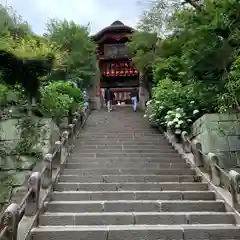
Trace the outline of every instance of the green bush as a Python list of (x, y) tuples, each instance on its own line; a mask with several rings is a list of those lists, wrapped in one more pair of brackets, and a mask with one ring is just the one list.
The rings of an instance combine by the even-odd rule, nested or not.
[(159, 82), (157, 86), (153, 91), (153, 99), (147, 103), (147, 110), (144, 117), (148, 117), (149, 121), (160, 126), (167, 127), (177, 134), (180, 134), (183, 130), (187, 130), (190, 123), (197, 119), (200, 115), (202, 111), (198, 110), (200, 105), (198, 99), (198, 95), (194, 95), (194, 89), (191, 84), (184, 86), (178, 81), (172, 81), (169, 77)]
[(83, 106), (83, 95), (80, 89), (76, 87), (70, 82), (69, 82), (57, 81), (59, 82), (54, 82), (42, 87), (41, 94), (40, 108), (41, 108), (44, 113), (44, 114), (48, 115), (52, 117), (58, 122), (64, 117), (68, 117), (77, 110)]
[(220, 112), (225, 112), (235, 110), (240, 111), (240, 56), (238, 56), (233, 63), (228, 75), (227, 79), (226, 79), (224, 87), (225, 87), (224, 91), (223, 91), (219, 94), (218, 95), (218, 107)]
[(73, 103), (73, 98), (69, 97), (69, 95), (65, 94), (59, 93), (56, 88), (55, 83), (51, 83), (41, 89), (41, 100), (40, 107), (44, 114), (53, 118), (58, 122), (59, 122), (61, 118), (68, 116), (69, 110), (71, 107)]
[(56, 88), (56, 92), (57, 91), (62, 94), (66, 94), (70, 96), (69, 97), (73, 98), (73, 101), (77, 103), (81, 103), (83, 100), (83, 95), (81, 91), (78, 87), (72, 86), (74, 85), (70, 82), (59, 81), (54, 83), (54, 88)]

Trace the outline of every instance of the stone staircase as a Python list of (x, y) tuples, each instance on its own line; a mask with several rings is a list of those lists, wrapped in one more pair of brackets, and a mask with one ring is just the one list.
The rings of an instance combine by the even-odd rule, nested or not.
[(150, 128), (148, 123), (142, 117), (142, 113), (133, 113), (130, 108), (120, 108), (113, 112), (107, 113), (103, 111), (95, 112), (89, 117), (84, 131), (75, 144), (74, 151), (59, 178), (51, 197), (39, 219), (39, 226), (32, 229), (31, 236), (32, 240), (135, 240), (203, 240), (240, 239), (240, 227), (237, 223), (234, 212), (228, 212), (224, 201), (216, 199), (215, 192), (209, 190), (208, 183), (202, 181), (201, 177), (196, 175), (190, 164), (180, 156), (160, 133)]

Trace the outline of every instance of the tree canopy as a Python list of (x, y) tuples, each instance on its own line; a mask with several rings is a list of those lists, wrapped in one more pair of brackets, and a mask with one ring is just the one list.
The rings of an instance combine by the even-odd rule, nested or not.
[[(45, 99), (44, 104), (51, 106), (46, 103), (46, 98), (39, 96), (45, 93), (41, 88), (53, 82), (70, 80), (78, 83), (80, 87), (88, 88), (91, 84), (91, 80), (96, 71), (96, 63), (95, 46), (91, 40), (89, 34), (88, 26), (81, 26), (71, 21), (51, 19), (46, 24), (46, 32), (42, 37), (34, 33), (28, 23), (11, 8), (0, 5), (0, 68), (1, 74), (0, 83), (0, 91), (3, 95), (0, 99), (5, 99), (5, 95), (2, 90), (6, 86), (17, 89), (17, 91), (23, 92), (28, 102), (29, 109), (31, 107), (33, 99), (38, 100)], [(61, 102), (67, 99), (62, 96)], [(59, 99), (59, 97), (56, 93), (54, 96)], [(61, 84), (65, 86), (62, 81)], [(46, 110), (46, 106), (43, 108)], [(49, 87), (48, 89), (53, 90)]]
[[(203, 1), (185, 0), (174, 0), (170, 1), (164, 0), (159, 0), (145, 1), (141, 1), (147, 6), (140, 19), (137, 32), (133, 34), (132, 41), (128, 46), (134, 55), (133, 60), (138, 69), (148, 74), (149, 69), (151, 68), (155, 87), (153, 90), (154, 101), (160, 102), (160, 95), (166, 91), (175, 91), (174, 98), (169, 98), (169, 103), (165, 97), (166, 104), (163, 111), (159, 102), (155, 108), (156, 117), (159, 121), (165, 117), (167, 111), (183, 107), (187, 113), (190, 100), (195, 101), (195, 106), (202, 115), (207, 112), (230, 111), (239, 111), (239, 77), (240, 23), (240, 2), (237, 0), (207, 0)], [(179, 82), (178, 87), (174, 90), (173, 85)], [(183, 95), (178, 91), (184, 91)], [(184, 96), (191, 93), (191, 96)], [(155, 34), (155, 38), (151, 37)]]
[(96, 69), (96, 60), (97, 62), (95, 51), (96, 47), (94, 43), (90, 40), (89, 35), (89, 26), (81, 26), (71, 21), (69, 22), (66, 20), (50, 19), (47, 25), (47, 30), (45, 36), (52, 41), (58, 44), (63, 51), (67, 51), (67, 62), (65, 76), (67, 78), (73, 79), (76, 82), (81, 86), (87, 87), (90, 85)]

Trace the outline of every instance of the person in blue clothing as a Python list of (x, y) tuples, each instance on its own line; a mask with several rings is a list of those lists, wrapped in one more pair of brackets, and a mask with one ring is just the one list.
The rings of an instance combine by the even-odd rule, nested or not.
[(131, 92), (130, 96), (131, 98), (133, 111), (136, 112), (137, 106), (138, 100), (139, 102), (139, 96), (138, 91), (135, 87)]

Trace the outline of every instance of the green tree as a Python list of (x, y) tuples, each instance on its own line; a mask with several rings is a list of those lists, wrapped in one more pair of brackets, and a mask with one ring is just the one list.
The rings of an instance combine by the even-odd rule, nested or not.
[(0, 36), (5, 36), (9, 34), (10, 34), (15, 37), (22, 37), (27, 35), (28, 34), (34, 35), (33, 34), (33, 33), (30, 26), (21, 16), (16, 13), (12, 7), (6, 7), (1, 4), (0, 5)]
[(89, 87), (96, 71), (96, 56), (95, 51), (96, 47), (94, 43), (90, 39), (88, 26), (81, 26), (76, 24), (72, 21), (52, 19), (47, 23), (47, 31), (45, 35), (47, 37), (52, 41), (57, 43), (61, 48), (63, 50), (68, 52), (67, 60), (67, 64), (66, 68), (64, 72), (58, 73), (56, 78), (59, 77), (63, 79), (70, 78), (78, 83), (81, 87)]

